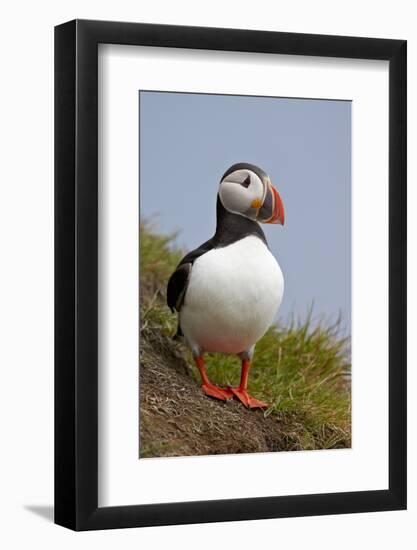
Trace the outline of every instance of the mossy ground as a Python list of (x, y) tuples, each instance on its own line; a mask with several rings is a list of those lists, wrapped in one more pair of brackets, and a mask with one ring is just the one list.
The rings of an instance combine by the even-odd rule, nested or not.
[[(249, 379), (249, 392), (271, 405), (266, 411), (249, 411), (236, 401), (222, 403), (205, 396), (200, 392), (198, 372), (186, 347), (172, 338), (176, 330), (176, 316), (166, 307), (165, 292), (167, 280), (185, 251), (173, 248), (173, 237), (160, 235), (148, 226), (142, 225), (140, 236), (140, 457), (147, 457), (277, 451), (348, 448), (351, 444), (350, 350), (348, 341), (339, 335), (339, 323), (332, 325), (314, 322), (311, 315), (303, 322), (274, 325), (257, 344)], [(206, 357), (210, 379), (220, 386), (239, 383), (240, 363), (237, 357), (212, 354)]]

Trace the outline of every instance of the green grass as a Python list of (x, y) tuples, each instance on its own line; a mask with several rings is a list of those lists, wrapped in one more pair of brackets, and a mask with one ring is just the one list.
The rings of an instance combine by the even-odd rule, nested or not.
[(140, 309), (141, 331), (148, 326), (159, 326), (163, 333), (167, 335), (173, 334), (176, 329), (176, 316), (171, 313), (166, 303), (166, 285), (170, 276), (183, 256), (183, 252), (177, 249), (173, 250), (171, 246), (176, 235), (168, 236), (157, 234), (151, 225), (142, 223), (140, 227)]
[[(339, 322), (332, 324), (314, 321), (311, 312), (305, 321), (274, 325), (257, 344), (249, 379), (249, 390), (253, 395), (271, 404), (265, 415), (276, 415), (284, 425), (289, 449), (308, 449), (349, 447), (351, 427), (350, 360), (349, 340), (340, 337)], [(166, 282), (185, 252), (174, 247), (175, 237), (158, 235), (153, 228), (146, 224), (141, 226), (140, 257), (141, 299), (141, 329), (149, 327), (160, 330), (164, 335), (174, 335), (176, 328), (176, 316), (169, 311), (165, 301)], [(238, 358), (219, 354), (209, 354), (207, 358), (208, 372), (211, 379), (219, 385), (238, 384), (240, 375), (240, 366)], [(188, 355), (188, 361), (192, 365), (192, 359), (184, 344), (181, 351)], [(194, 368), (195, 379), (199, 379), (197, 369)]]

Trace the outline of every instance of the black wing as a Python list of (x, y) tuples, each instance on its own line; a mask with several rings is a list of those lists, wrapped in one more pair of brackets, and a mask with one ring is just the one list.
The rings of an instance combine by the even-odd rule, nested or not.
[(205, 253), (214, 248), (213, 240), (211, 239), (196, 249), (187, 254), (179, 263), (175, 271), (171, 276), (168, 282), (167, 291), (167, 303), (172, 312), (175, 310), (180, 311), (182, 304), (183, 304), (194, 261)]
[(189, 279), (191, 273), (192, 263), (186, 263), (179, 266), (169, 279), (167, 289), (167, 303), (172, 312), (175, 310), (179, 311), (183, 302)]

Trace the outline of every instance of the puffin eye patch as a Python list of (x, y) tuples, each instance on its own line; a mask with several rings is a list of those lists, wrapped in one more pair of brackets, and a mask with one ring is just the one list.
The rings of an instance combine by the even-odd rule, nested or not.
[(250, 181), (250, 177), (249, 174), (246, 178), (241, 184), (243, 187), (248, 188), (250, 184), (251, 180)]

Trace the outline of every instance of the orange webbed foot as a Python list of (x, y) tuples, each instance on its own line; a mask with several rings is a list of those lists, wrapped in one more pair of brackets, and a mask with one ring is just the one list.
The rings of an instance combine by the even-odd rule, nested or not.
[(249, 395), (247, 391), (243, 389), (239, 388), (235, 388), (229, 387), (230, 390), (237, 399), (239, 400), (248, 408), (254, 409), (255, 408), (260, 408), (264, 409), (269, 407), (268, 404)]
[(223, 389), (216, 386), (210, 383), (203, 383), (201, 387), (204, 394), (209, 396), (223, 401), (227, 401), (233, 397), (233, 392), (229, 389)]

